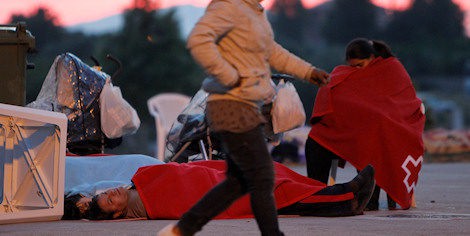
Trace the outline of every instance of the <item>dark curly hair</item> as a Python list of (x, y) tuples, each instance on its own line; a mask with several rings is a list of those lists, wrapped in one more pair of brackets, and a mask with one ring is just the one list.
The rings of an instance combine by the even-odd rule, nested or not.
[(81, 213), (79, 208), (77, 205), (78, 201), (84, 197), (83, 195), (79, 194), (75, 194), (73, 195), (64, 197), (64, 213), (61, 219), (64, 220), (76, 220), (81, 219), (85, 217), (85, 216), (86, 215)]
[(88, 219), (93, 220), (109, 220), (113, 219), (113, 215), (112, 211), (111, 213), (104, 212), (98, 204), (97, 200), (99, 195), (95, 195), (92, 199), (89, 205)]

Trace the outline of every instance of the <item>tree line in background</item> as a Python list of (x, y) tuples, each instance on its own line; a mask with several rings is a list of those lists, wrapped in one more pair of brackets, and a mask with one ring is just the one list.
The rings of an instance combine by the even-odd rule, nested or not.
[(339, 55), (332, 48), (343, 49), (348, 42), (356, 37), (363, 37), (382, 40), (388, 43), (401, 59), (412, 74), (461, 74), (469, 52), (469, 40), (466, 36), (463, 24), (463, 12), (450, 0), (414, 0), (410, 8), (405, 11), (391, 11), (375, 6), (368, 0), (334, 0), (310, 10), (304, 9), (299, 1), (277, 0), (272, 8), (271, 21), (279, 41), (289, 49), (306, 57), (319, 61), (323, 58), (331, 58), (325, 66), (330, 68), (342, 62), (342, 58), (328, 57), (328, 55), (342, 56), (342, 51)]
[[(470, 39), (466, 36), (463, 24), (463, 12), (450, 0), (414, 0), (410, 8), (404, 11), (391, 11), (376, 6), (368, 0), (333, 0), (310, 10), (304, 9), (299, 1), (277, 0), (274, 4), (270, 17), (278, 42), (288, 49), (322, 68), (332, 70), (336, 65), (344, 63), (344, 49), (349, 41), (357, 37), (362, 37), (385, 41), (405, 66), (415, 82), (421, 78), (441, 76), (463, 77), (464, 74), (470, 74)], [(308, 112), (312, 109), (315, 91), (309, 86), (299, 83), (297, 87)]]
[[(428, 75), (452, 75), (461, 76), (468, 71), (469, 64), (470, 40), (465, 34), (463, 23), (463, 12), (450, 0), (415, 0), (410, 8), (404, 11), (391, 11), (375, 6), (368, 0), (333, 0), (312, 9), (305, 9), (299, 0), (276, 0), (268, 15), (278, 42), (292, 52), (326, 70), (332, 70), (336, 65), (344, 63), (343, 55), (346, 44), (355, 37), (363, 37), (382, 40), (389, 44), (408, 70), (413, 78)], [(47, 9), (41, 8), (32, 16), (16, 15), (11, 16), (11, 24), (23, 20), (36, 39), (37, 52), (29, 56), (29, 61), (35, 64), (36, 68), (27, 72), (27, 102), (34, 100), (51, 65), (57, 55), (70, 51), (88, 64), (93, 65), (90, 55), (96, 57), (101, 63), (105, 72), (112, 74), (117, 68), (113, 63), (106, 61), (105, 56), (111, 54), (122, 61), (123, 73), (112, 82), (121, 88), (124, 97), (136, 108), (144, 125), (153, 126), (153, 120), (148, 114), (146, 101), (153, 95), (164, 92), (177, 92), (192, 96), (198, 90), (205, 75), (186, 50), (174, 12), (164, 14), (150, 7), (153, 0), (137, 0), (134, 7), (124, 12), (124, 25), (117, 33), (98, 35), (86, 35), (82, 33), (72, 33), (55, 23), (57, 18)], [(311, 110), (316, 90), (314, 86), (303, 83), (296, 83), (300, 95), (305, 105), (308, 114)], [(153, 135), (153, 127), (145, 136)]]

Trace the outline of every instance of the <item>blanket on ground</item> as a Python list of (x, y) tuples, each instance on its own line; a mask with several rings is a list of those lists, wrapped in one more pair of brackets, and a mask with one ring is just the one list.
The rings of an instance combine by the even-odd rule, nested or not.
[(312, 126), (309, 136), (323, 146), (360, 169), (364, 168), (369, 163), (375, 167), (377, 184), (381, 187), (404, 209), (409, 209), (414, 188), (417, 182), (423, 158), (424, 151), (422, 137), (425, 119), (421, 101), (417, 96), (408, 74), (403, 66), (396, 58), (392, 57), (385, 59), (378, 57), (365, 68), (357, 68), (349, 66), (337, 66), (331, 74), (331, 82), (320, 89), (317, 95), (312, 115), (310, 122)]
[[(149, 219), (178, 219), (208, 191), (225, 178), (225, 173), (226, 165), (224, 161), (197, 161), (199, 162), (186, 163), (182, 164), (172, 163), (142, 167), (139, 169), (132, 179), (148, 213)], [(276, 175), (274, 193), (278, 209), (288, 206), (306, 199), (309, 203), (316, 202), (332, 202), (349, 200), (354, 197), (352, 193), (326, 197), (322, 195), (316, 196), (313, 194), (326, 187), (323, 183), (306, 177), (297, 173), (282, 165), (274, 162)], [(218, 215), (216, 219), (241, 218), (248, 218), (253, 217), (249, 201), (249, 196), (247, 195), (238, 200), (225, 211)]]

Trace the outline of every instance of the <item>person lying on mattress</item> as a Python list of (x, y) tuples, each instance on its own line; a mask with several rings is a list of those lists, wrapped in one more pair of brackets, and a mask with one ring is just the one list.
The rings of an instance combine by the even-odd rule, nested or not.
[[(132, 178), (132, 186), (114, 188), (93, 196), (89, 197), (76, 194), (66, 197), (64, 214), (63, 219), (76, 219), (85, 218), (93, 220), (103, 220), (125, 218), (170, 219), (179, 219), (198, 199), (219, 182), (225, 178), (225, 172), (226, 164), (222, 161), (201, 161), (189, 163), (172, 163), (146, 166), (139, 168)], [(278, 163), (274, 162), (276, 175), (274, 193), (277, 207), (279, 214), (290, 215), (319, 216), (331, 217), (361, 215), (371, 195), (375, 184), (373, 166), (367, 166), (351, 182), (329, 186), (320, 182), (301, 175)], [(248, 195), (240, 199), (215, 218), (222, 219), (247, 218), (253, 217)], [(247, 186), (238, 186), (242, 188)]]

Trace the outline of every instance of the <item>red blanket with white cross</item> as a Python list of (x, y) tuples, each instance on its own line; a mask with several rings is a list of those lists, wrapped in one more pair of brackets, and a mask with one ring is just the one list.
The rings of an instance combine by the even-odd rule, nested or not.
[[(140, 167), (132, 179), (141, 198), (150, 219), (178, 219), (207, 192), (218, 183), (225, 178), (225, 173), (226, 165), (224, 161), (200, 161), (196, 162), (180, 164), (172, 163)], [(333, 202), (350, 200), (354, 197), (352, 192), (344, 194), (325, 197), (325, 195), (313, 195), (318, 191), (325, 188), (325, 184), (301, 175), (278, 163), (275, 162), (275, 181), (274, 194), (277, 208), (279, 209), (304, 200), (309, 203), (322, 202)], [(248, 194), (238, 200), (226, 210), (217, 216), (218, 219), (241, 218), (249, 218), (253, 217)]]
[(417, 182), (419, 172), (422, 164), (424, 151), (422, 137), (425, 119), (421, 106), (422, 102), (417, 96), (408, 74), (403, 66), (396, 58), (392, 57), (385, 59), (378, 57), (365, 68), (357, 68), (349, 66), (338, 66), (331, 72), (331, 82), (326, 86), (320, 88), (316, 98), (312, 116), (310, 120), (312, 126), (309, 136), (324, 147), (330, 150), (359, 169), (363, 168), (369, 163), (373, 165), (376, 170), (376, 182), (404, 209), (409, 209), (414, 188)]

